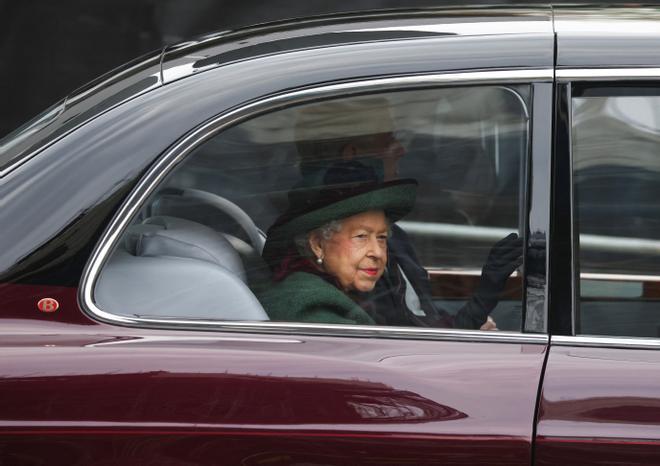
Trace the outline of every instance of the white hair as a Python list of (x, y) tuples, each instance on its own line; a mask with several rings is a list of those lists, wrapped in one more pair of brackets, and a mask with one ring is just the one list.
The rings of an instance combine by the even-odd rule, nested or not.
[(309, 240), (313, 235), (318, 235), (325, 240), (331, 239), (334, 234), (342, 230), (342, 224), (341, 220), (331, 220), (331, 221), (312, 231), (298, 235), (294, 238), (294, 242), (300, 255), (309, 258), (316, 258), (316, 257), (310, 247)]

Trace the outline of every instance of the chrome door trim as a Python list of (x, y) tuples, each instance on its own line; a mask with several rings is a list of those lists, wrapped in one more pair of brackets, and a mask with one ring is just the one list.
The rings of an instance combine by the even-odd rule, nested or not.
[(564, 346), (589, 347), (608, 348), (648, 349), (660, 349), (660, 339), (655, 338), (635, 337), (594, 336), (579, 335), (575, 336), (567, 336), (553, 335), (550, 340), (551, 345)]
[(660, 68), (635, 68), (627, 67), (625, 68), (558, 68), (555, 73), (557, 81), (561, 82), (579, 80), (626, 80), (655, 79), (660, 78)]
[[(603, 280), (615, 279), (627, 281), (659, 281), (657, 277), (645, 275), (634, 275), (599, 273), (583, 273), (578, 270), (577, 259), (579, 252), (577, 242), (578, 234), (575, 230), (576, 225), (574, 221), (576, 209), (574, 191), (574, 183), (572, 133), (573, 128), (572, 117), (573, 96), (569, 85), (567, 93), (568, 116), (569, 120), (568, 127), (570, 170), (571, 225), (572, 271), (572, 334), (577, 333), (580, 301), (578, 285), (582, 279)], [(654, 79), (660, 79), (660, 67), (618, 67), (614, 68), (559, 68), (555, 71), (556, 81), (560, 83), (569, 83), (573, 81), (587, 81), (591, 82), (606, 81), (636, 81)], [(660, 248), (660, 243), (645, 239), (629, 238), (614, 239), (596, 235), (579, 235), (580, 243), (590, 249), (634, 250), (638, 251), (640, 247), (655, 253)], [(594, 346), (583, 342), (594, 339), (609, 347), (619, 347), (619, 343), (626, 347), (655, 347), (652, 341), (646, 342), (633, 338), (624, 338), (598, 337), (565, 337), (569, 338), (579, 338), (582, 346)], [(554, 336), (552, 341), (558, 344), (563, 341), (564, 336)]]
[[(303, 335), (401, 339), (492, 343), (535, 344), (548, 344), (549, 336), (545, 334), (525, 334), (512, 332), (496, 331), (462, 330), (402, 327), (389, 327), (356, 325), (274, 322), (257, 322), (223, 321), (165, 318), (130, 317), (126, 316), (120, 324), (143, 328), (200, 331), (229, 332), (236, 332), (258, 334), (273, 334), (293, 336), (299, 336)], [(119, 322), (109, 322), (115, 324)]]
[(580, 272), (580, 280), (616, 281), (619, 282), (660, 282), (660, 275), (631, 274), (619, 273), (586, 272)]
[(344, 96), (390, 90), (403, 90), (447, 84), (508, 84), (538, 82), (553, 82), (553, 68), (537, 69), (482, 71), (377, 78), (358, 81), (316, 86), (267, 96), (226, 111), (194, 129), (180, 139), (155, 162), (125, 200), (109, 224), (95, 248), (83, 272), (79, 293), (79, 301), (83, 310), (93, 318), (110, 324), (139, 327), (278, 333), (299, 333), (327, 335), (343, 335), (373, 337), (435, 339), (528, 343), (547, 343), (547, 336), (498, 332), (463, 331), (440, 329), (419, 329), (384, 327), (371, 327), (356, 325), (329, 325), (270, 322), (233, 322), (204, 320), (158, 319), (117, 315), (100, 309), (93, 300), (93, 290), (102, 267), (121, 235), (141, 206), (166, 176), (195, 148), (221, 131), (246, 119), (275, 109), (338, 95)]
[[(578, 317), (579, 301), (578, 296), (580, 283), (579, 278), (579, 270), (577, 260), (579, 253), (579, 246), (577, 242), (579, 238), (576, 228), (576, 214), (577, 210), (574, 186), (575, 186), (574, 173), (573, 138), (573, 85), (566, 85), (566, 94), (567, 116), (568, 120), (567, 124), (569, 171), (570, 221), (570, 237), (571, 259), (571, 285), (570, 289), (571, 295), (571, 335), (575, 335), (579, 324)], [(560, 78), (556, 75), (558, 81)]]

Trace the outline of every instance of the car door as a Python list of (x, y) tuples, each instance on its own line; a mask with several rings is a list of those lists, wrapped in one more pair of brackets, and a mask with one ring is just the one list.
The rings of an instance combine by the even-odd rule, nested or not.
[(656, 16), (643, 17), (651, 23), (640, 22), (634, 12), (625, 18), (609, 16), (606, 12), (567, 11), (558, 14), (557, 161), (557, 230), (556, 242), (563, 254), (555, 256), (553, 296), (552, 312), (556, 313), (540, 403), (535, 456), (537, 464), (657, 464), (660, 459), (660, 412), (657, 386), (660, 379), (657, 246), (658, 232), (658, 171), (660, 84), (657, 58), (644, 51), (658, 40), (651, 29), (636, 29), (658, 24)]
[[(463, 42), (436, 37), (387, 43), (360, 43), (260, 57), (182, 78), (100, 115), (12, 173), (7, 186), (44, 201), (42, 228), (60, 222), (51, 243), (39, 247), (6, 273), (2, 291), (7, 308), (0, 343), (3, 347), (0, 454), (11, 464), (49, 463), (150, 464), (530, 464), (537, 394), (547, 350), (546, 236), (549, 230), (549, 202), (552, 89), (551, 60), (544, 67), (444, 68), (426, 57), (407, 57), (420, 68), (412, 70), (405, 54), (426, 47), (440, 56), (458, 56)], [(508, 281), (492, 314), (501, 331), (382, 325), (356, 325), (270, 320), (268, 308), (255, 298), (269, 275), (258, 255), (260, 236), (285, 208), (288, 192), (300, 179), (300, 134), (295, 125), (301, 111), (326, 103), (354, 105), (377, 99), (391, 112), (391, 131), (407, 150), (398, 173), (419, 181), (418, 205), (401, 223), (428, 274), (434, 306), (454, 316), (472, 299), (480, 283), (480, 270), (496, 240), (513, 231), (524, 239), (525, 263)], [(511, 43), (513, 37), (484, 36), (467, 27), (466, 45), (472, 51)], [(536, 31), (531, 38), (521, 33), (520, 44), (539, 46), (533, 59), (552, 59), (552, 35)], [(72, 207), (53, 208), (66, 194), (83, 190), (103, 189), (86, 210), (83, 197), (71, 194)], [(70, 183), (30, 183), (27, 175), (37, 173), (46, 181), (66, 176)], [(75, 275), (75, 286), (59, 282), (55, 270)], [(56, 299), (59, 306), (35, 309), (41, 298)], [(258, 78), (267, 72), (280, 74), (267, 83)], [(200, 260), (198, 249), (217, 252)], [(281, 68), (282, 63), (296, 63), (294, 71)], [(383, 55), (402, 58), (384, 64)], [(482, 50), (483, 59), (490, 63), (493, 55)], [(241, 77), (234, 91), (226, 85)], [(484, 20), (464, 19), (474, 27)], [(364, 125), (348, 124), (347, 132)]]

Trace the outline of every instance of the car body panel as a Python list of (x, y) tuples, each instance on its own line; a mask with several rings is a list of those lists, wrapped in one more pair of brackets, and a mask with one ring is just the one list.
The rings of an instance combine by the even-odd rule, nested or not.
[[(168, 48), (163, 55), (163, 79), (167, 83), (186, 76), (247, 59), (276, 55), (286, 52), (307, 50), (317, 52), (324, 48), (370, 43), (383, 45), (382, 49), (387, 50), (397, 42), (415, 40), (415, 47), (398, 59), (415, 60), (423, 59), (441, 69), (451, 70), (476, 68), (543, 67), (552, 65), (552, 55), (546, 44), (552, 35), (552, 16), (549, 8), (540, 6), (536, 8), (522, 9), (493, 8), (489, 9), (450, 9), (386, 12), (365, 17), (356, 15), (315, 19), (248, 28), (207, 37)], [(376, 54), (372, 63), (387, 66), (389, 61)], [(415, 70), (413, 63), (408, 63), (409, 70)]]
[(558, 73), (565, 68), (610, 68), (633, 67), (660, 67), (660, 56), (657, 51), (660, 43), (660, 8), (650, 5), (636, 9), (619, 8), (613, 7), (597, 8), (588, 6), (558, 7), (554, 9), (554, 25), (557, 36), (557, 69)]
[(536, 453), (537, 464), (555, 464), (561, 458), (571, 457), (575, 463), (584, 465), (619, 464), (651, 465), (660, 462), (660, 399), (657, 388), (660, 381), (660, 352), (656, 349), (635, 347), (632, 341), (629, 348), (576, 346), (574, 337), (564, 337), (561, 346), (552, 345), (545, 372), (539, 411)]
[[(476, 65), (487, 68), (486, 60), (499, 67), (516, 66), (539, 67), (552, 65), (552, 56), (545, 43), (552, 34), (552, 18), (549, 7), (540, 7), (525, 9), (493, 8), (487, 13), (477, 10), (424, 10), (371, 15), (367, 19), (362, 15), (321, 18), (307, 21), (284, 22), (214, 34), (166, 48), (137, 59), (102, 76), (66, 97), (52, 117), (29, 129), (21, 138), (14, 138), (10, 144), (6, 140), (0, 162), (0, 176), (4, 176), (17, 165), (59, 138), (109, 109), (138, 95), (185, 76), (243, 60), (269, 56), (296, 50), (315, 50), (343, 45), (366, 43), (374, 39), (391, 45), (395, 42), (415, 39), (445, 37), (449, 39), (465, 36), (483, 37), (472, 48), (453, 54), (451, 40), (442, 44), (449, 49), (441, 55), (427, 47), (401, 56), (428, 60), (437, 53), (436, 66), (443, 61), (445, 69), (460, 69)], [(495, 35), (525, 37), (515, 42), (516, 48), (505, 42), (495, 45), (490, 41)], [(497, 48), (497, 54), (503, 61), (493, 60), (493, 53), (487, 49)], [(351, 23), (350, 29), (342, 21)], [(382, 59), (376, 63), (388, 63)], [(342, 65), (336, 60), (333, 65)], [(409, 72), (416, 72), (413, 66)]]
[[(34, 123), (30, 122), (0, 141), (0, 177), (2, 177), (46, 147), (105, 111), (134, 97), (162, 85), (160, 58), (160, 51), (134, 60), (100, 77), (70, 94), (59, 104), (51, 110), (47, 110), (48, 118), (37, 118)], [(18, 133), (18, 137), (13, 136)]]
[[(650, 6), (633, 10), (612, 8), (560, 7), (555, 10), (555, 26), (557, 33), (557, 73), (555, 135), (555, 184), (552, 240), (555, 253), (552, 257), (550, 320), (553, 334), (543, 378), (536, 430), (535, 462), (540, 465), (563, 463), (585, 465), (620, 464), (651, 465), (660, 462), (658, 379), (659, 348), (655, 339), (575, 336), (577, 299), (574, 281), (579, 279), (574, 259), (577, 243), (573, 237), (573, 212), (571, 140), (571, 87), (574, 82), (584, 86), (592, 82), (608, 81), (608, 85), (627, 82), (633, 89), (641, 79), (657, 79), (660, 57), (657, 53), (659, 9)], [(625, 313), (625, 302), (620, 302), (620, 312)]]
[[(328, 337), (276, 336), (102, 328), (51, 322), (31, 323), (16, 318), (3, 326), (1, 342), (6, 357), (2, 360), (0, 445), (15, 458), (37, 460), (47, 453), (54, 463), (104, 457), (116, 461), (128, 460), (127, 448), (135, 455), (130, 461), (150, 455), (167, 458), (179, 442), (191, 450), (200, 449), (197, 461), (211, 465), (219, 459), (238, 464), (252, 457), (305, 461), (370, 464), (384, 460), (415, 464), (438, 461), (460, 465), (466, 456), (491, 464), (529, 464), (536, 390), (545, 353), (545, 344), (516, 344), (412, 341)], [(46, 445), (44, 452), (25, 449), (34, 442)], [(112, 445), (123, 445), (112, 453)], [(94, 404), (83, 402), (91, 396)], [(75, 439), (74, 453), (69, 444)]]

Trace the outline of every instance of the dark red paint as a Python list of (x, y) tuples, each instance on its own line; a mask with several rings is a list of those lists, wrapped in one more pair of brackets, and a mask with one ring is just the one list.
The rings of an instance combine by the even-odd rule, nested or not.
[(423, 440), (407, 439), (405, 443), (400, 445), (392, 438), (369, 439), (348, 437), (337, 439), (307, 437), (301, 438), (284, 432), (279, 436), (258, 438), (240, 435), (224, 437), (212, 435), (199, 435), (193, 436), (177, 434), (134, 436), (129, 435), (95, 436), (66, 435), (55, 437), (16, 437), (10, 447), (4, 450), (6, 458), (12, 458), (13, 465), (34, 464), (35, 451), (44, 450), (58, 453), (50, 457), (49, 465), (93, 464), (110, 465), (128, 464), (163, 465), (274, 465), (278, 466), (303, 465), (405, 465), (446, 464), (471, 465), (479, 456), (477, 452), (480, 446), (498, 451), (498, 455), (486, 463), (496, 465), (520, 464), (519, 460), (510, 451), (508, 442), (497, 439), (475, 444), (477, 455), (466, 456), (465, 443), (451, 439), (436, 438)]
[(596, 465), (610, 464), (643, 465), (654, 465), (660, 462), (660, 353), (647, 349), (617, 348), (591, 348), (555, 346), (551, 348), (543, 384), (537, 431), (536, 459), (539, 465), (557, 464), (558, 459), (570, 458), (569, 464)]
[(0, 351), (5, 356), (0, 362), (0, 452), (14, 464), (32, 464), (48, 458), (50, 464), (120, 463), (183, 464), (237, 464), (433, 464), (468, 464), (476, 461), (491, 464), (529, 464), (535, 393), (544, 356), (544, 345), (494, 344), (331, 337), (310, 337), (143, 330), (42, 321), (31, 319), (7, 319), (0, 338)]
[[(63, 322), (87, 325), (97, 324), (80, 311), (77, 301), (78, 287), (71, 287), (44, 285), (32, 285), (8, 283), (0, 283), (0, 316), (4, 319), (33, 319), (48, 322)], [(58, 301), (60, 307), (54, 312), (42, 312), (37, 305), (43, 298), (50, 298)]]

